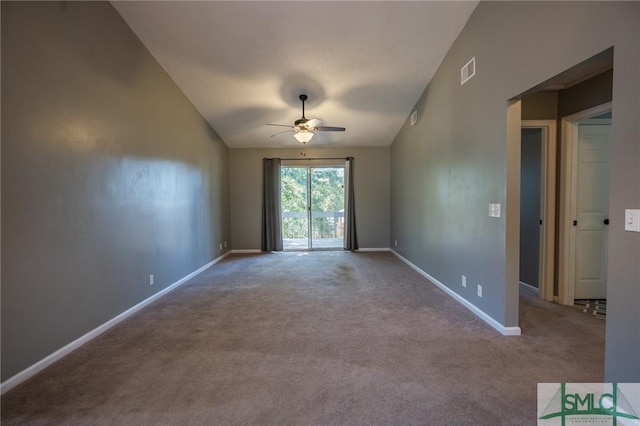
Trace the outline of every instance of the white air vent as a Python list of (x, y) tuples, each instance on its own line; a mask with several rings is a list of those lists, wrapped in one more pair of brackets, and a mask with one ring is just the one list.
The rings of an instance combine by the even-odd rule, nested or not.
[(411, 113), (410, 120), (410, 121), (412, 127), (417, 121), (417, 110), (416, 110)]
[(472, 58), (472, 59), (461, 68), (461, 86), (465, 83), (475, 75), (475, 69), (476, 71), (475, 62), (475, 57)]

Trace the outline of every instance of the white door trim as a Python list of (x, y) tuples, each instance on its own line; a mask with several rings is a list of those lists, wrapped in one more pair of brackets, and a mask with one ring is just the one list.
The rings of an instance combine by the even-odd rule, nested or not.
[(576, 233), (573, 224), (576, 213), (577, 158), (578, 136), (578, 125), (579, 121), (612, 111), (612, 102), (597, 106), (561, 118), (561, 141), (562, 139), (560, 190), (559, 247), (558, 284), (558, 302), (563, 305), (572, 306), (574, 302), (575, 286), (575, 245)]
[(541, 165), (541, 218), (543, 222), (541, 229), (539, 265), (539, 298), (549, 301), (554, 301), (555, 244), (556, 226), (555, 220), (556, 208), (556, 144), (557, 127), (556, 120), (522, 120), (520, 128), (541, 128), (543, 133)]

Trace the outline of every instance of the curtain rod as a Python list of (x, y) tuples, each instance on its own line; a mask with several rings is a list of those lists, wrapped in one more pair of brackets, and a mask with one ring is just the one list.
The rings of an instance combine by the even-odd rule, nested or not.
[(354, 157), (337, 157), (331, 158), (327, 157), (321, 158), (323, 157), (312, 157), (308, 158), (305, 157), (301, 158), (280, 158), (280, 160), (292, 161), (293, 160), (347, 160)]

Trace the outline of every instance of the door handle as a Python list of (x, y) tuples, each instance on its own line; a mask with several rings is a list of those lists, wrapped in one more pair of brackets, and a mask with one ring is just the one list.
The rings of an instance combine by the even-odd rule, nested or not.
[(605, 225), (609, 225), (609, 219), (607, 218), (608, 219), (604, 219), (604, 223)]
[(577, 226), (577, 222), (578, 224), (577, 220), (573, 220), (573, 226)]

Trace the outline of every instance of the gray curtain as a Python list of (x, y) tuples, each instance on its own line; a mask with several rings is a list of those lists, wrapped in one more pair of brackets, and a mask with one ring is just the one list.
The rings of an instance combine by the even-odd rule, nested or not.
[(356, 232), (355, 209), (354, 188), (353, 171), (354, 157), (348, 157), (345, 162), (346, 190), (346, 195), (347, 199), (345, 217), (345, 232), (344, 249), (347, 250), (353, 251), (358, 249), (357, 236)]
[(262, 236), (261, 251), (283, 251), (283, 245), (281, 227), (281, 213), (280, 209), (281, 205), (280, 184), (281, 161), (277, 158), (271, 159), (264, 158), (263, 161), (263, 192), (262, 215)]

